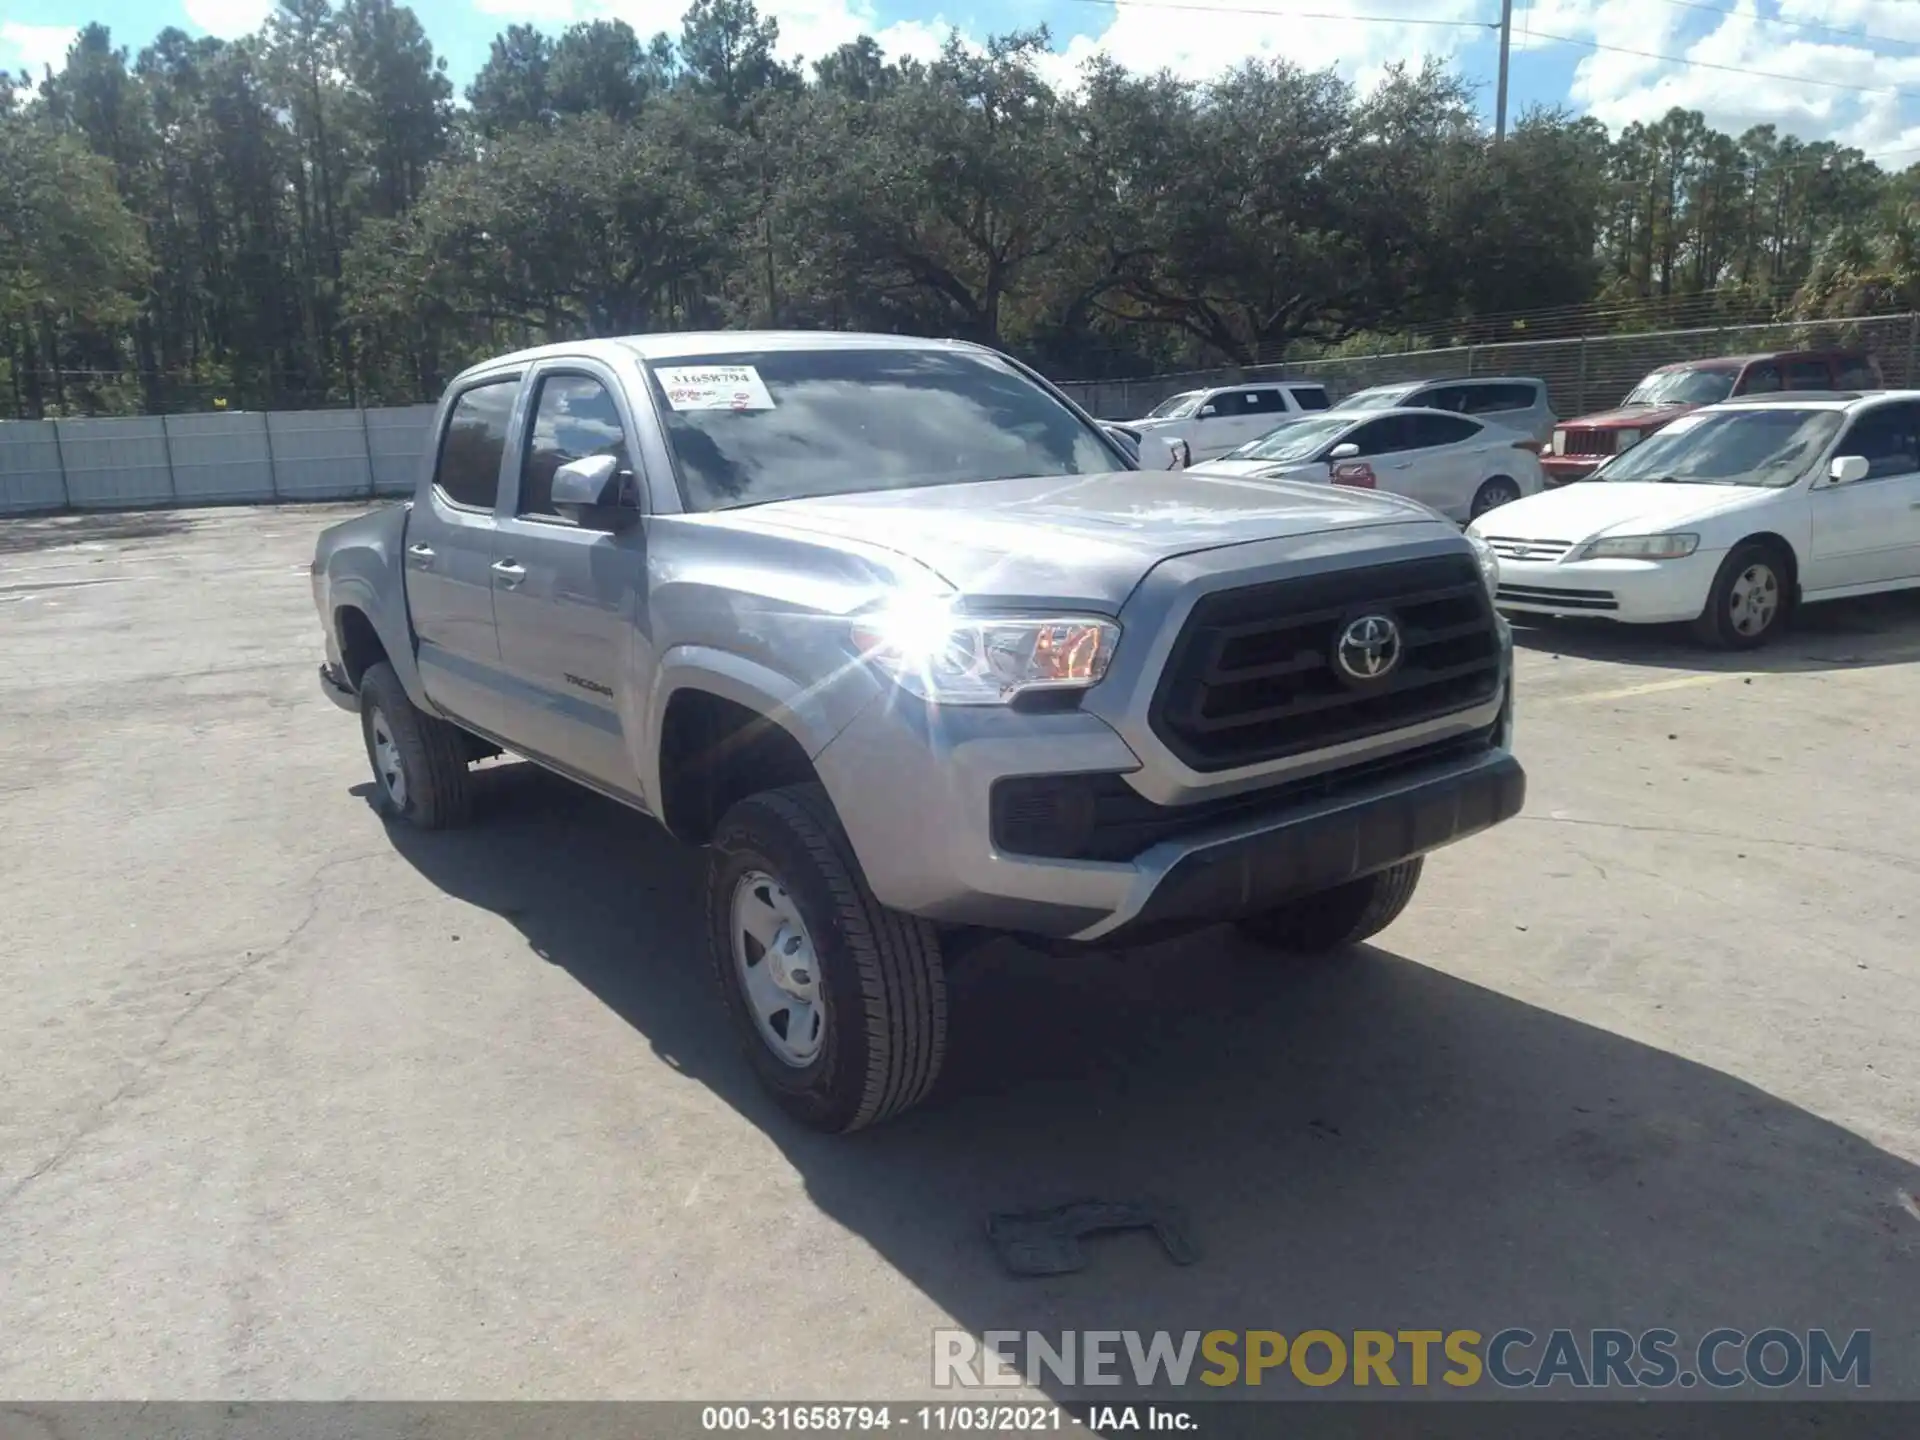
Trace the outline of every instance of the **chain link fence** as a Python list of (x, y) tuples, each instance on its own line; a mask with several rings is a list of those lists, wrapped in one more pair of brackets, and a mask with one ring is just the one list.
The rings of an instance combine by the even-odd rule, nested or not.
[(1555, 414), (1568, 419), (1614, 407), (1652, 369), (1670, 363), (1719, 356), (1833, 346), (1858, 347), (1876, 356), (1889, 388), (1920, 388), (1916, 351), (1920, 346), (1920, 314), (1902, 314), (1836, 322), (1792, 322), (1594, 336), (1576, 339), (1513, 342), (1178, 373), (1128, 381), (1066, 382), (1060, 387), (1100, 419), (1138, 419), (1163, 400), (1187, 390), (1259, 380), (1290, 379), (1316, 381), (1326, 385), (1335, 400), (1373, 385), (1420, 380), (1503, 377), (1534, 378), (1546, 382)]

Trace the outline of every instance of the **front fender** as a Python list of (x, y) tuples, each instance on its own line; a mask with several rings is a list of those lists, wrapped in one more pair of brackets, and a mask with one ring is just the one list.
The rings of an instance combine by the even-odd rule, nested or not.
[(340, 615), (344, 609), (357, 609), (368, 619), (411, 702), (429, 713), (438, 713), (426, 692), (417, 664), (405, 592), (403, 556), (407, 509), (403, 506), (375, 512), (330, 528), (321, 535), (317, 556), (323, 591), (318, 597), (331, 653), (341, 652)]
[(863, 666), (838, 671), (811, 686), (755, 660), (710, 646), (684, 643), (663, 654), (648, 694), (644, 733), (651, 741), (635, 763), (650, 805), (661, 797), (660, 744), (665, 715), (675, 693), (688, 689), (704, 691), (749, 708), (781, 726), (799, 743), (810, 759), (818, 756), (880, 688)]

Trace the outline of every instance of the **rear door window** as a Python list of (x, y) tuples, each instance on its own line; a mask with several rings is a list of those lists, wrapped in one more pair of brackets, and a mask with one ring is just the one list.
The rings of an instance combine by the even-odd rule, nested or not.
[(1239, 397), (1243, 407), (1240, 413), (1246, 415), (1282, 414), (1287, 408), (1281, 391), (1276, 388), (1244, 391)]
[(1800, 359), (1788, 362), (1786, 367), (1785, 388), (1792, 391), (1827, 390), (1833, 388), (1832, 368), (1829, 361), (1824, 357)]
[(509, 425), (520, 382), (516, 377), (476, 385), (459, 394), (451, 412), (436, 461), (435, 486), (446, 500), (462, 508), (491, 511), (496, 503)]
[(1537, 392), (1533, 386), (1518, 384), (1482, 383), (1468, 386), (1465, 413), (1477, 415), (1527, 410), (1533, 408), (1537, 400)]
[(1466, 408), (1469, 387), (1461, 384), (1448, 384), (1435, 386), (1417, 393), (1405, 402), (1410, 405), (1457, 412)]
[(1330, 400), (1326, 388), (1320, 385), (1288, 386), (1289, 392), (1298, 408), (1303, 411), (1318, 411), (1330, 408)]
[(1346, 443), (1356, 444), (1360, 456), (1368, 457), (1395, 452), (1412, 448), (1413, 444), (1409, 423), (1410, 417), (1400, 415), (1384, 417), (1367, 423), (1346, 437)]
[(1448, 415), (1422, 415), (1407, 417), (1410, 434), (1410, 448), (1425, 449), (1465, 442), (1482, 433), (1484, 426), (1468, 418)]
[(1876, 372), (1873, 361), (1867, 356), (1843, 357), (1837, 364), (1836, 388), (1843, 390), (1872, 390), (1880, 387), (1880, 377)]

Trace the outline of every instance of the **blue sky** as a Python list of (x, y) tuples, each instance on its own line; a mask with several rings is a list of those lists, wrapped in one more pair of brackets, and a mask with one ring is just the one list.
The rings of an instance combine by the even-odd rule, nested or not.
[[(1511, 105), (1563, 104), (1617, 127), (1684, 104), (1733, 132), (1763, 121), (1808, 139), (1832, 138), (1855, 144), (1896, 168), (1920, 161), (1920, 0), (1516, 0)], [(1137, 70), (1165, 66), (1199, 77), (1254, 54), (1280, 55), (1314, 67), (1331, 65), (1364, 86), (1391, 60), (1446, 56), (1478, 87), (1484, 112), (1492, 114), (1496, 45), (1487, 23), (1498, 20), (1498, 0), (974, 0), (760, 0), (762, 10), (781, 21), (783, 51), (814, 56), (864, 30), (895, 52), (929, 54), (952, 28), (973, 38), (1045, 21), (1055, 37), (1057, 79), (1069, 80), (1081, 59), (1101, 50)], [(234, 35), (255, 28), (273, 0), (0, 0), (0, 66), (56, 62), (77, 25), (99, 19), (134, 49), (170, 23), (194, 32)], [(509, 22), (528, 21), (557, 30), (573, 19), (618, 15), (644, 34), (676, 30), (686, 0), (418, 0), (414, 8), (461, 86), (484, 59), (490, 37)]]

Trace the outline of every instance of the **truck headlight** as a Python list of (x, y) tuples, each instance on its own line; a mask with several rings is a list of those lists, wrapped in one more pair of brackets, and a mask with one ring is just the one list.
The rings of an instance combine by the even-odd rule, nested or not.
[(1474, 552), (1489, 599), (1494, 598), (1498, 589), (1500, 576), (1499, 559), (1491, 544), (1479, 535), (1470, 530), (1464, 532)]
[(1625, 428), (1617, 431), (1615, 435), (1615, 453), (1623, 453), (1637, 445), (1642, 440), (1642, 431), (1636, 428)]
[(1698, 547), (1700, 537), (1696, 534), (1654, 534), (1648, 535), (1604, 537), (1592, 541), (1579, 552), (1578, 559), (1621, 558), (1654, 559), (1680, 558), (1693, 554)]
[(958, 705), (1000, 705), (1030, 691), (1087, 689), (1104, 677), (1120, 633), (1118, 625), (1106, 619), (1082, 616), (963, 616), (936, 602), (899, 605), (853, 621), (853, 641), (863, 655), (908, 692), (931, 703)]

